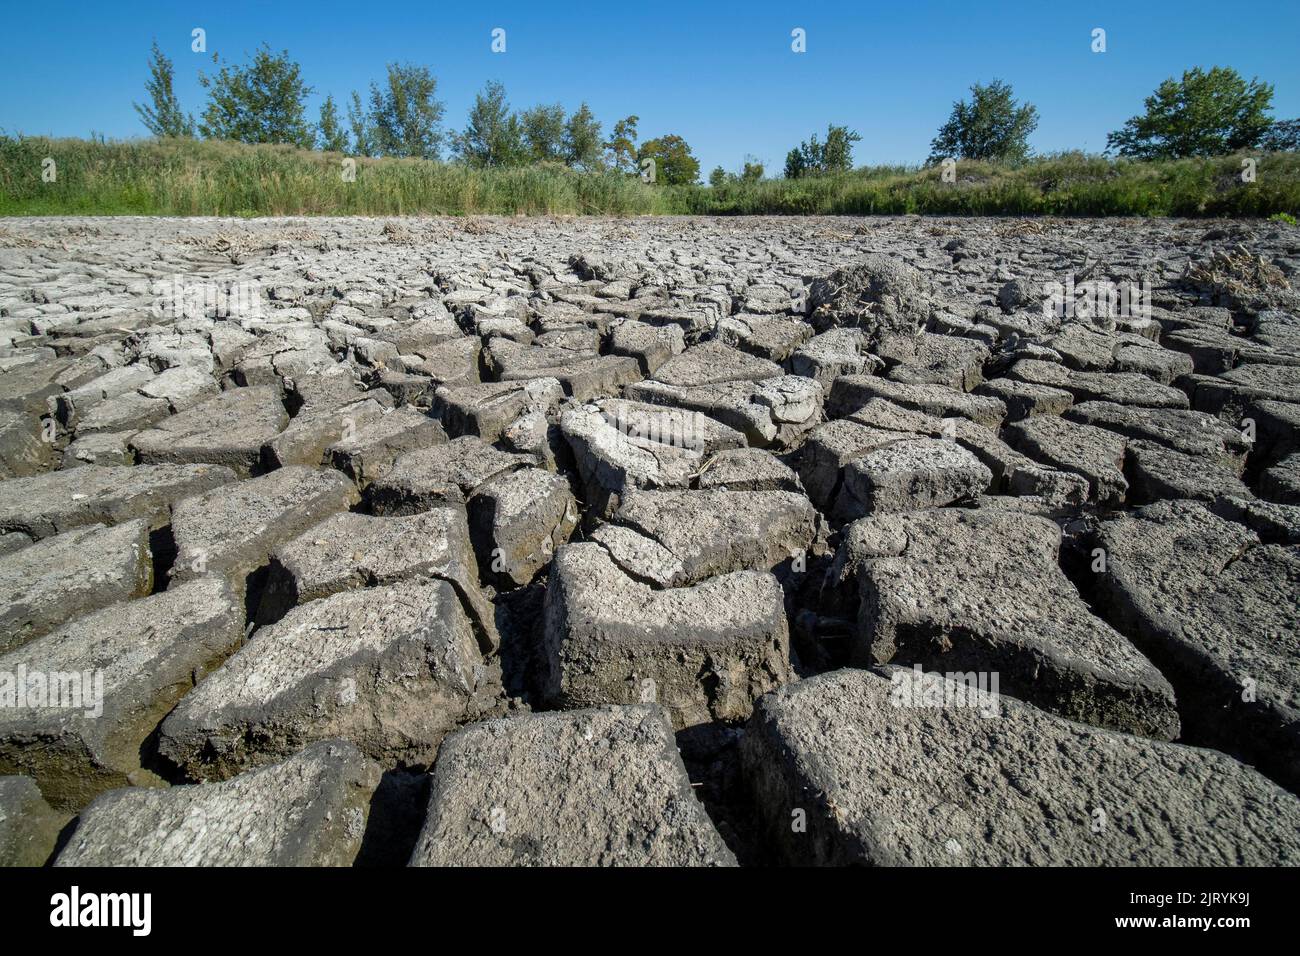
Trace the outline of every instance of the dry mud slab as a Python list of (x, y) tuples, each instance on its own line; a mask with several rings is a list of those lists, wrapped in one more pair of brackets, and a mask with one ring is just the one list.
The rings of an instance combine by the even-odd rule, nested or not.
[(1278, 224), (1236, 222), (908, 219), (8, 220), (0, 231), (0, 863), (555, 865), (1300, 863), (1300, 370), (1300, 231)]

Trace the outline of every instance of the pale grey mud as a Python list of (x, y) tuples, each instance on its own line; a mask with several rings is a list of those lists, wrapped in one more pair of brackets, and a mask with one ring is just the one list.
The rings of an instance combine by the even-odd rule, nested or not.
[(1300, 233), (1284, 224), (1155, 220), (904, 219), (12, 219), (0, 235), (0, 863), (440, 865), (1103, 864), (1300, 864), (1300, 260)]

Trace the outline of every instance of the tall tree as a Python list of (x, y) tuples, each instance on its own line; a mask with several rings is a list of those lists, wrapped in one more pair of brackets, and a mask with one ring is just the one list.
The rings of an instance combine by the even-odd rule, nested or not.
[(150, 96), (151, 103), (147, 105), (132, 104), (146, 127), (152, 135), (160, 137), (193, 137), (195, 130), (193, 118), (183, 113), (173, 89), (173, 62), (163, 54), (155, 39), (153, 43), (149, 67), (150, 77), (146, 84), (146, 89)]
[(647, 160), (652, 160), (654, 164), (656, 183), (664, 185), (687, 185), (697, 183), (700, 173), (700, 166), (698, 161), (692, 154), (686, 141), (677, 135), (667, 135), (642, 142), (637, 154), (638, 165)]
[(364, 108), (359, 94), (354, 90), (351, 94), (348, 110), (348, 118), (353, 137), (354, 147), (353, 151), (358, 155), (370, 157), (375, 155), (375, 148), (368, 116)]
[(802, 142), (786, 156), (785, 177), (789, 179), (799, 178), (803, 176), (845, 172), (852, 168), (852, 145), (861, 140), (861, 135), (847, 127), (828, 124), (826, 143), (819, 142), (816, 133), (807, 141)]
[[(808, 171), (808, 165), (806, 157), (805, 144), (801, 144), (801, 146), (791, 149), (787, 155), (784, 170), (785, 179), (796, 179), (805, 175)], [(813, 136), (814, 146), (817, 138)]]
[(1108, 136), (1108, 150), (1116, 150), (1120, 155), (1143, 159), (1156, 159), (1221, 155), (1258, 146), (1274, 121), (1268, 116), (1274, 87), (1253, 79), (1248, 84), (1234, 69), (1214, 67), (1206, 73), (1198, 67), (1183, 73), (1181, 82), (1170, 78), (1161, 83), (1153, 94), (1145, 99), (1145, 114), (1128, 119), (1122, 128)]
[(861, 136), (855, 131), (849, 130), (847, 126), (839, 126), (829, 125), (826, 140), (822, 152), (822, 171), (828, 173), (845, 172), (852, 169), (852, 147), (854, 143), (861, 141)]
[(525, 159), (522, 129), (518, 116), (509, 109), (503, 85), (496, 81), (489, 81), (482, 92), (476, 95), (465, 129), (456, 139), (456, 151), (464, 162), (475, 167), (495, 167), (520, 165)]
[(637, 171), (637, 126), (640, 118), (634, 114), (616, 122), (613, 127), (611, 138), (604, 145), (609, 153), (611, 166), (616, 170), (629, 173)]
[(320, 108), (320, 118), (317, 130), (317, 148), (324, 151), (346, 152), (348, 144), (347, 135), (340, 123), (337, 108), (331, 94), (327, 96)]
[[(314, 139), (313, 132), (305, 117), (305, 99), (313, 90), (302, 81), (299, 65), (290, 59), (287, 52), (273, 53), (265, 43), (245, 66), (222, 64), (215, 77), (200, 73), (199, 82), (209, 93), (209, 101), (204, 111), (199, 129), (205, 137), (253, 143), (285, 143), (311, 149)], [(214, 63), (220, 63), (214, 53)]]
[(601, 125), (584, 101), (577, 111), (570, 116), (565, 126), (564, 147), (566, 161), (569, 165), (586, 170), (594, 169), (599, 165), (601, 146)]
[(563, 106), (557, 103), (552, 105), (540, 105), (524, 111), (520, 117), (523, 138), (532, 162), (565, 162), (565, 151), (566, 115)]
[(437, 82), (428, 67), (414, 64), (388, 63), (385, 85), (381, 86), (372, 82), (370, 88), (370, 109), (367, 118), (367, 137), (377, 155), (439, 159), (442, 138), (441, 121), (444, 114), (444, 104), (436, 99)]
[(1013, 163), (1027, 159), (1030, 153), (1027, 138), (1038, 125), (1038, 112), (1033, 105), (1016, 103), (1011, 86), (996, 79), (987, 85), (976, 83), (969, 88), (973, 98), (954, 103), (950, 118), (940, 129), (932, 142), (928, 163), (936, 163), (949, 158), (998, 161)]

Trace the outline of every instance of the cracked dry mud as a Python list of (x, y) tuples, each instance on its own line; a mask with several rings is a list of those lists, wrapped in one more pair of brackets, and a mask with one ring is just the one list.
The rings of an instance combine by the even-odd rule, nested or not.
[(358, 220), (12, 219), (0, 239), (0, 863), (231, 865), (1295, 864), (1300, 859), (1300, 410), (1300, 232), (1274, 223), (903, 219)]

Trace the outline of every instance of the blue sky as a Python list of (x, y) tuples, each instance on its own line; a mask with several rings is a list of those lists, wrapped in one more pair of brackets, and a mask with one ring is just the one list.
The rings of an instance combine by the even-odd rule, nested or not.
[[(1142, 101), (1161, 80), (1193, 66), (1225, 65), (1275, 84), (1275, 116), (1300, 117), (1300, 3), (1262, 1), (1224, 7), (1223, 0), (1146, 3), (969, 2), (739, 3), (621, 2), (597, 4), (311, 2), (129, 3), (7, 2), (4, 17), (7, 35), (0, 61), (0, 129), (12, 133), (124, 137), (146, 135), (130, 103), (143, 99), (149, 48), (154, 37), (175, 63), (181, 105), (197, 114), (204, 103), (197, 71), (211, 68), (211, 52), (239, 61), (262, 42), (291, 53), (316, 91), (308, 107), (312, 120), (326, 92), (342, 103), (353, 89), (363, 90), (393, 60), (427, 63), (437, 76), (449, 126), (461, 127), (474, 94), (488, 79), (502, 80), (514, 107), (559, 101), (572, 110), (585, 99), (608, 129), (620, 116), (638, 114), (642, 138), (674, 132), (690, 142), (705, 172), (717, 165), (736, 170), (750, 153), (778, 172), (790, 147), (833, 122), (850, 125), (864, 136), (854, 155), (856, 163), (922, 162), (937, 128), (972, 82), (1001, 78), (1040, 110), (1041, 122), (1030, 143), (1037, 151), (1104, 148), (1106, 134), (1141, 109)], [(190, 52), (193, 27), (206, 29), (208, 54)], [(506, 29), (506, 53), (491, 53), (491, 30)], [(1091, 52), (1091, 31), (1106, 29), (1107, 52)], [(791, 52), (791, 31), (806, 30), (807, 53)]]

